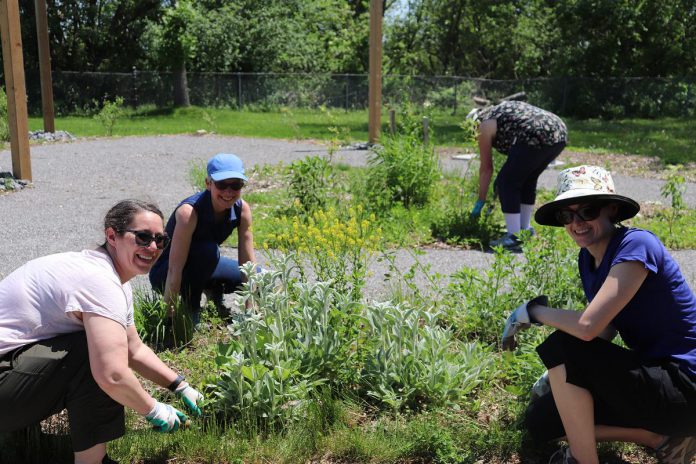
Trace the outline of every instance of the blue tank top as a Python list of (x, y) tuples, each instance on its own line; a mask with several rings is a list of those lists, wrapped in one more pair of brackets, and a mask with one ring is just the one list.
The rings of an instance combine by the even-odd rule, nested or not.
[[(211, 195), (209, 190), (204, 190), (185, 199), (179, 204), (169, 218), (165, 230), (169, 237), (173, 237), (174, 232), (176, 225), (176, 211), (181, 206), (185, 204), (191, 205), (197, 214), (197, 224), (192, 236), (192, 243), (201, 242), (213, 242), (219, 245), (223, 243), (239, 225), (241, 216), (242, 206), (242, 199), (236, 201), (222, 222), (216, 223), (212, 203)], [(157, 268), (164, 266), (168, 269), (168, 263), (171, 245), (169, 245), (163, 252), (151, 271), (151, 273)]]
[(646, 230), (621, 227), (612, 237), (600, 265), (594, 269), (592, 256), (585, 248), (581, 249), (579, 256), (579, 270), (586, 297), (591, 302), (604, 282), (612, 266), (622, 262), (636, 261), (641, 263), (648, 271), (647, 277), (632, 299), (615, 317), (612, 323), (628, 347), (634, 350), (647, 360), (658, 360), (670, 358), (678, 362), (680, 366), (692, 379), (696, 380), (696, 298), (684, 278), (678, 266), (660, 240), (652, 233)]

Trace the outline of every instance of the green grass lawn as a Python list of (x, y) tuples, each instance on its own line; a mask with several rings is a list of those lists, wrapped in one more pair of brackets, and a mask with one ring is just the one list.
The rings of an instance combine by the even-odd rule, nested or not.
[[(342, 131), (342, 138), (354, 141), (366, 141), (368, 137), (368, 110), (348, 111), (340, 109), (326, 111), (302, 109), (283, 109), (269, 112), (192, 107), (184, 109), (141, 109), (128, 112), (127, 116), (117, 121), (113, 129), (113, 135), (120, 136), (191, 133), (201, 129), (224, 135), (293, 139), (329, 139), (337, 137), (329, 129), (334, 126)], [(693, 143), (696, 133), (696, 120), (688, 119), (665, 118), (657, 120), (637, 119), (612, 120), (567, 120), (570, 134), (569, 150), (656, 156), (668, 164), (696, 162), (696, 148)], [(464, 131), (459, 127), (464, 115), (439, 112), (430, 115), (431, 138), (437, 145), (475, 147), (474, 142), (464, 140)], [(56, 119), (56, 129), (67, 131), (77, 136), (106, 136), (106, 129), (97, 121), (90, 116), (64, 116)], [(41, 117), (31, 117), (29, 124), (32, 130), (41, 129), (43, 124)], [(388, 131), (388, 114), (383, 115), (383, 132)]]

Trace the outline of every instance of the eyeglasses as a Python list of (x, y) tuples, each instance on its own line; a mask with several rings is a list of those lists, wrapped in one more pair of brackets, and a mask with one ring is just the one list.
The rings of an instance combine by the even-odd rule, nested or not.
[(604, 204), (600, 203), (593, 204), (578, 207), (575, 211), (567, 208), (556, 211), (555, 216), (556, 220), (563, 225), (571, 224), (576, 216), (582, 221), (590, 221), (596, 219), (600, 214)]
[(239, 191), (245, 186), (245, 182), (242, 180), (235, 180), (231, 181), (214, 181), (214, 184), (217, 189), (223, 191), (227, 189), (231, 189), (235, 191)]
[(166, 234), (153, 234), (147, 231), (138, 230), (126, 229), (126, 232), (134, 233), (135, 239), (135, 243), (140, 247), (149, 247), (154, 240), (157, 249), (163, 250), (169, 243), (170, 239)]

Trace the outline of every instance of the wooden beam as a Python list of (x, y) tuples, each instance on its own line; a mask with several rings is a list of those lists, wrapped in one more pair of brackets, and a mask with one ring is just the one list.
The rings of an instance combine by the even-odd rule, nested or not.
[(55, 132), (54, 104), (53, 97), (51, 69), (51, 63), (49, 43), (49, 36), (46, 3), (46, 0), (35, 0), (35, 8), (38, 48), (40, 70), (42, 109), (44, 128), (45, 132)]
[(0, 0), (0, 34), (2, 38), (2, 48), (4, 69), (8, 106), (8, 120), (10, 131), (11, 152), (14, 178), (32, 180), (28, 133), (28, 122), (26, 89), (22, 51), (21, 31), (19, 16), (18, 0)]
[(383, 0), (370, 0), (370, 23), (369, 46), (369, 94), (368, 98), (369, 102), (369, 143), (377, 143), (379, 140), (381, 125), (382, 76), (382, 26)]

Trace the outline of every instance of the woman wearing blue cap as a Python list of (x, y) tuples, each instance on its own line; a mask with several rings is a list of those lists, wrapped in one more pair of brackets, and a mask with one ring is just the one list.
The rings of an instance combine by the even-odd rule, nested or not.
[[(225, 317), (229, 315), (223, 304), (223, 294), (235, 291), (243, 281), (239, 263), (255, 262), (252, 229), (252, 213), (249, 205), (241, 199), (241, 191), (247, 179), (241, 159), (233, 154), (220, 153), (211, 158), (207, 165), (206, 189), (183, 200), (177, 207), (169, 219), (165, 230), (172, 240), (148, 275), (153, 288), (164, 294), (165, 301), (174, 302), (179, 294), (184, 305), (190, 312), (194, 324), (200, 323), (200, 301), (204, 290), (215, 304), (221, 316)], [(238, 232), (238, 260), (221, 256), (219, 247), (232, 233), (236, 228)]]

